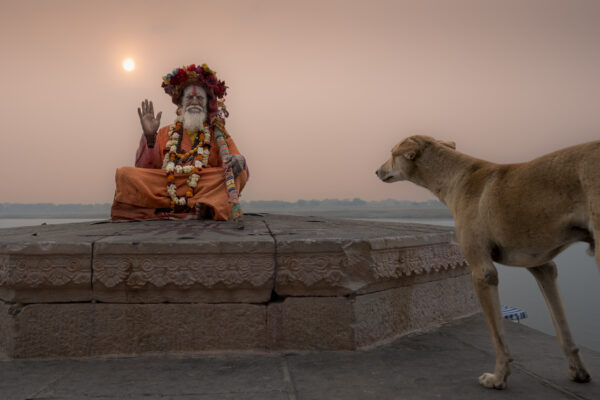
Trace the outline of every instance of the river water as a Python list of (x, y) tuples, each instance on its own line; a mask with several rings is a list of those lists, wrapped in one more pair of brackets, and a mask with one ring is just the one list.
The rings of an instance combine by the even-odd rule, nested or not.
[[(576, 243), (554, 258), (559, 270), (558, 281), (571, 329), (576, 342), (580, 346), (584, 346), (600, 352), (600, 272), (593, 257), (588, 256), (586, 252), (588, 245), (583, 243)], [(529, 317), (519, 322), (551, 335), (555, 335), (554, 328), (542, 295), (533, 277), (523, 268), (505, 266), (496, 264), (499, 274), (499, 291), (502, 304), (517, 307), (526, 311)], [(35, 219), (0, 219), (0, 228), (23, 226), (33, 226), (45, 223), (50, 224), (93, 221), (97, 219)], [(378, 221), (417, 223), (450, 226), (454, 226), (453, 219), (415, 219), (384, 218), (371, 220)]]
[(35, 226), (45, 224), (60, 224), (73, 223), (84, 222), (97, 221), (100, 219), (66, 218), (44, 218), (46, 219), (38, 218), (0, 218), (0, 228), (6, 228), (28, 226)]

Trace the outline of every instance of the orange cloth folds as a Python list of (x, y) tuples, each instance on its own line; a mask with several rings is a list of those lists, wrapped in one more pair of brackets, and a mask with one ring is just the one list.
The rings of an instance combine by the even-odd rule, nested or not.
[[(161, 128), (158, 133), (155, 148), (149, 149), (145, 147), (145, 141), (140, 144), (146, 148), (140, 150), (148, 153), (155, 152), (152, 157), (145, 157), (146, 160), (151, 159), (155, 162), (154, 168), (145, 168), (123, 167), (116, 170), (116, 189), (111, 214), (112, 219), (141, 219), (190, 218), (194, 213), (171, 213), (157, 212), (156, 209), (169, 209), (171, 200), (166, 189), (166, 171), (161, 169), (164, 151), (168, 139), (169, 126)], [(187, 202), (187, 206), (194, 210), (196, 203), (203, 203), (209, 205), (212, 209), (215, 220), (227, 220), (231, 214), (232, 210), (224, 178), (224, 171), (213, 135), (211, 135), (211, 146), (208, 166), (201, 169), (197, 187), (193, 191), (194, 195)], [(175, 180), (178, 196), (184, 196), (189, 187), (187, 183), (189, 174), (175, 174)], [(237, 189), (240, 194), (248, 178), (247, 171), (243, 170), (235, 179)], [(184, 134), (182, 138), (181, 149), (184, 154), (191, 149), (192, 144), (188, 135)], [(231, 154), (240, 154), (234, 142), (229, 136), (227, 140)], [(139, 149), (137, 160), (141, 158)]]

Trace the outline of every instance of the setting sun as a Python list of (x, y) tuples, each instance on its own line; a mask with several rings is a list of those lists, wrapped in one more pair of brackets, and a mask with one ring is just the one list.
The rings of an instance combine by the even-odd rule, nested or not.
[(125, 70), (129, 72), (129, 71), (133, 71), (135, 68), (135, 63), (133, 59), (129, 58), (128, 58), (123, 61), (122, 65)]

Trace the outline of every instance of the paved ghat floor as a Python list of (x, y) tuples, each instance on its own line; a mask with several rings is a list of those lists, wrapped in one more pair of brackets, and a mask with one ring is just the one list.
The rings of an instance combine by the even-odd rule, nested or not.
[(342, 399), (346, 400), (363, 399), (600, 399), (600, 353), (582, 349), (582, 356), (592, 376), (592, 382), (585, 384), (572, 383), (567, 377), (567, 365), (556, 339), (522, 325), (506, 321), (509, 345), (514, 358), (508, 389), (504, 391), (487, 390), (478, 385), (477, 376), (493, 367), (494, 357), (490, 339), (482, 316), (478, 315), (453, 322), (423, 334), (402, 337), (387, 345), (364, 351), (336, 351), (287, 354), (206, 354), (193, 357), (143, 357), (116, 359), (0, 361), (0, 399), (146, 399), (277, 400)]

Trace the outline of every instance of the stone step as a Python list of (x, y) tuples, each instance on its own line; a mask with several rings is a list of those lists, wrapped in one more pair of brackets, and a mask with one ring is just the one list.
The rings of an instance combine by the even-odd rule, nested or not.
[(454, 231), (447, 227), (316, 218), (265, 214), (245, 216), (245, 230), (239, 231), (232, 223), (209, 221), (160, 221), (85, 223), (0, 229), (0, 353), (10, 358), (149, 354), (217, 350), (356, 349), (381, 343), (403, 334), (439, 324), (478, 311), (467, 265), (458, 246), (452, 242)]

